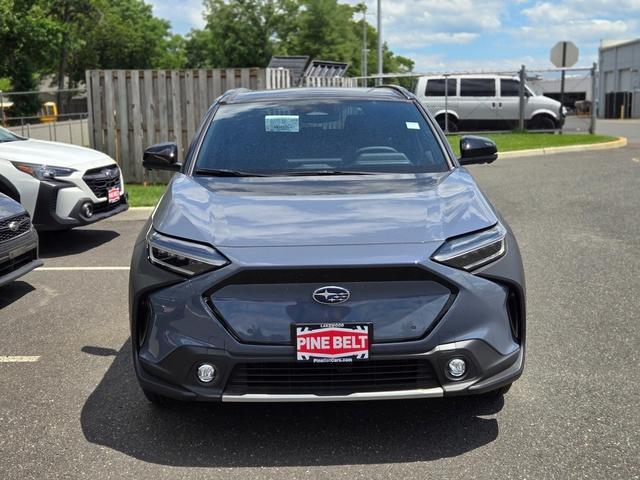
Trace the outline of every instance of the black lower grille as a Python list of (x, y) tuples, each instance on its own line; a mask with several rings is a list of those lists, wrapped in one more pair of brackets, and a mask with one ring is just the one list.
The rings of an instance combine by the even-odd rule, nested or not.
[(226, 386), (225, 393), (238, 395), (247, 394), (302, 394), (333, 395), (348, 394), (358, 392), (372, 392), (429, 388), (438, 386), (437, 378), (429, 362), (424, 360), (380, 360), (345, 364), (279, 363), (254, 363), (240, 364), (235, 367)]
[(7, 241), (26, 233), (30, 230), (31, 226), (30, 217), (26, 214), (21, 214), (12, 217), (0, 220), (0, 242)]
[(103, 212), (108, 212), (120, 206), (125, 202), (124, 197), (122, 197), (119, 201), (111, 203), (107, 202), (109, 201), (99, 202), (94, 204), (94, 214), (105, 213)]
[(92, 191), (97, 198), (107, 198), (109, 189), (116, 187), (120, 188), (120, 171), (117, 165), (110, 166), (89, 170), (82, 178)]
[(8, 274), (24, 266), (37, 259), (37, 251), (35, 247), (34, 249), (28, 252), (9, 260), (0, 263), (0, 277)]

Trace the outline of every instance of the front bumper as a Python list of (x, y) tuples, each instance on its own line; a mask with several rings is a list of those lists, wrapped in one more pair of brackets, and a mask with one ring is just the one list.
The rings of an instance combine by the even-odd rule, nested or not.
[[(291, 247), (281, 249), (264, 249), (254, 252), (224, 250), (232, 264), (219, 270), (188, 279), (158, 268), (147, 260), (144, 228), (134, 248), (130, 277), (131, 332), (134, 366), (142, 388), (171, 398), (201, 401), (331, 401), (437, 397), (483, 393), (511, 383), (521, 375), (524, 367), (525, 324), (524, 278), (518, 246), (509, 232), (507, 254), (495, 262), (471, 274), (425, 260), (425, 245), (394, 245), (395, 256), (386, 266), (419, 265), (450, 283), (456, 291), (455, 297), (421, 337), (380, 343), (374, 340), (370, 350), (370, 362), (425, 362), (433, 374), (426, 380), (403, 384), (401, 388), (382, 388), (366, 391), (351, 388), (336, 394), (332, 391), (259, 391), (239, 388), (231, 380), (236, 368), (248, 365), (295, 365), (295, 350), (292, 342), (250, 343), (223, 320), (207, 300), (213, 285), (223, 285), (246, 268), (291, 268), (296, 260), (305, 256), (291, 253)], [(326, 247), (321, 253), (316, 246), (313, 254), (306, 258), (331, 258), (337, 271), (369, 265), (378, 246), (361, 246), (357, 249)], [(463, 379), (453, 380), (445, 373), (446, 362), (453, 357), (463, 357), (470, 367)], [(219, 372), (211, 384), (202, 384), (196, 377), (197, 366), (204, 362), (214, 364)]]
[(38, 237), (33, 227), (30, 231), (14, 239), (0, 243), (0, 286), (7, 284), (19, 278), (43, 264), (38, 258)]
[[(40, 182), (37, 199), (33, 216), (33, 223), (36, 229), (43, 231), (65, 229), (91, 224), (125, 211), (129, 209), (127, 194), (123, 192), (119, 202), (111, 204), (106, 200), (97, 200), (74, 184), (68, 182), (52, 180)], [(85, 204), (90, 204), (94, 214), (87, 216), (82, 209)], [(59, 206), (63, 202), (68, 205), (64, 210), (69, 210), (62, 217)]]
[[(524, 346), (508, 355), (501, 355), (482, 340), (471, 340), (438, 346), (428, 352), (411, 355), (371, 355), (371, 362), (385, 360), (400, 361), (417, 360), (429, 362), (435, 373), (435, 378), (427, 384), (413, 388), (381, 389), (370, 391), (349, 391), (329, 393), (267, 393), (238, 391), (229, 386), (232, 371), (242, 365), (262, 362), (266, 359), (274, 361), (273, 357), (253, 356), (249, 358), (232, 356), (227, 352), (192, 346), (180, 347), (159, 364), (154, 364), (134, 353), (134, 362), (139, 384), (145, 389), (172, 398), (185, 401), (244, 402), (317, 402), (433, 398), (485, 393), (511, 383), (521, 376), (524, 366)], [(468, 364), (468, 373), (459, 380), (452, 380), (445, 372), (446, 362), (452, 358), (464, 358)], [(202, 384), (196, 377), (197, 366), (205, 362), (213, 364), (219, 373), (211, 384)], [(277, 358), (284, 365), (292, 362), (292, 358)]]

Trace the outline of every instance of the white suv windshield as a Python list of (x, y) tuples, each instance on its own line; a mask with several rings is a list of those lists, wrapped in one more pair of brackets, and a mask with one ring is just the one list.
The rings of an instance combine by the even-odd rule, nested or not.
[(1, 127), (0, 128), (0, 142), (10, 142), (12, 141), (21, 140), (22, 138), (5, 129)]

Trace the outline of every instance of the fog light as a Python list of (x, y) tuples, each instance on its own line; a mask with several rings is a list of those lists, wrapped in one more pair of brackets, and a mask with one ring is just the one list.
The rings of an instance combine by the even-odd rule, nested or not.
[(463, 376), (466, 372), (466, 363), (463, 359), (457, 358), (453, 358), (448, 363), (448, 371), (451, 376), (455, 378), (459, 378)]
[(203, 364), (198, 367), (197, 374), (200, 381), (204, 383), (209, 383), (214, 380), (216, 375), (216, 371), (215, 367), (209, 364)]
[(83, 204), (81, 210), (84, 217), (88, 218), (92, 217), (93, 213), (93, 207), (91, 203), (88, 202)]

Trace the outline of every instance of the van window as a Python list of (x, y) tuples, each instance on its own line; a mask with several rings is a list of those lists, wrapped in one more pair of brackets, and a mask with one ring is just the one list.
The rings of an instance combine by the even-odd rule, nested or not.
[(483, 96), (491, 97), (496, 95), (495, 79), (481, 79), (465, 78), (460, 80), (460, 96), (470, 97)]
[(519, 97), (520, 82), (516, 80), (510, 79), (500, 79), (501, 89), (501, 97)]
[[(427, 84), (425, 92), (425, 96), (445, 96), (445, 79), (428, 79)], [(456, 79), (448, 79), (446, 84), (447, 88), (447, 96), (456, 96)]]

